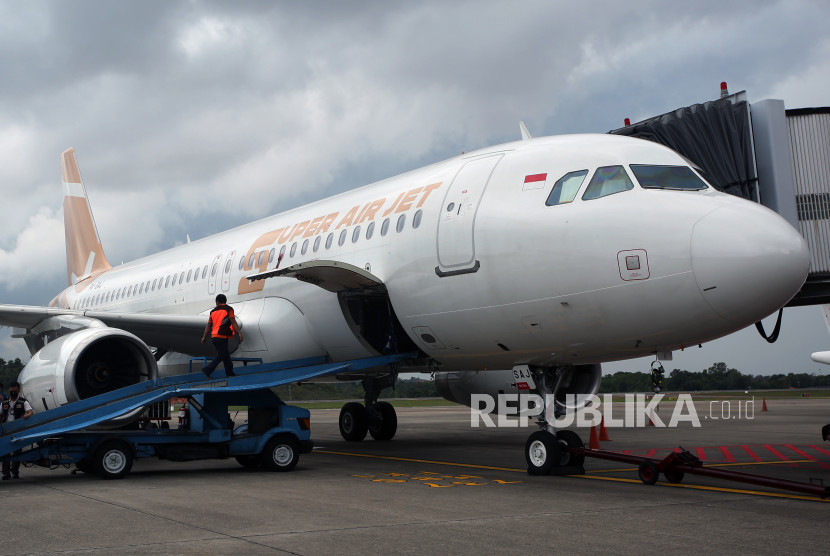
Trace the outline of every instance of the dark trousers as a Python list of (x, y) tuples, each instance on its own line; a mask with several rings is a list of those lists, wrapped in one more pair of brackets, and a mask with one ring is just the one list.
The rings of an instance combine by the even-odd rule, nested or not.
[[(19, 475), (19, 470), (21, 462), (19, 461), (10, 462), (5, 460), (2, 464), (2, 476), (6, 477), (10, 476), (10, 468), (11, 470), (11, 474), (15, 476)], [(14, 451), (11, 455), (22, 453), (20, 451)]]
[(217, 352), (216, 358), (202, 370), (208, 377), (216, 369), (220, 362), (224, 364), (226, 376), (235, 376), (233, 370), (233, 366), (228, 347), (228, 338), (211, 338)]

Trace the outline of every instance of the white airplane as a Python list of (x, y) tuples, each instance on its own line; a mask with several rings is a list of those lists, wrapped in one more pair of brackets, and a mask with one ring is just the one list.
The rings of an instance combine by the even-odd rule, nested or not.
[[(0, 324), (13, 326), (34, 355), (19, 378), (37, 412), (154, 376), (181, 371), (188, 356), (213, 355), (199, 340), (215, 295), (224, 292), (236, 310), (245, 338), (234, 355), (277, 361), (319, 356), (338, 361), (394, 352), (418, 351), (420, 368), (444, 372), (519, 369), (532, 375), (539, 394), (596, 393), (601, 379), (600, 363), (678, 350), (730, 334), (780, 309), (799, 289), (808, 274), (809, 254), (805, 241), (784, 219), (764, 207), (714, 190), (679, 154), (651, 142), (610, 135), (574, 135), (524, 140), (475, 151), (116, 267), (110, 265), (101, 246), (72, 149), (62, 154), (68, 285), (47, 307), (0, 305)], [(376, 399), (400, 369), (377, 369), (370, 373), (336, 378), (365, 381), (366, 405), (348, 403), (341, 412), (340, 429), (345, 439), (391, 438), (397, 429), (394, 408)], [(561, 445), (573, 442), (542, 418), (539, 431), (529, 437), (525, 454), (532, 472), (545, 473), (562, 458)], [(455, 394), (473, 392), (481, 384), (454, 381)]]
[[(830, 351), (825, 351), (821, 352), (815, 352), (811, 354), (811, 358), (815, 361), (824, 364), (830, 364)], [(828, 329), (828, 332), (830, 332), (830, 304), (826, 304), (821, 306), (822, 308)]]

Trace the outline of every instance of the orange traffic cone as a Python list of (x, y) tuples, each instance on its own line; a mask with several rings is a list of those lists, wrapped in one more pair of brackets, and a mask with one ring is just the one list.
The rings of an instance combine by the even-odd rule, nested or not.
[(596, 426), (592, 426), (590, 431), (589, 448), (593, 450), (598, 450), (601, 448), (599, 439), (597, 433)]
[(768, 411), (765, 399), (763, 399), (762, 412), (764, 412)]
[(600, 426), (599, 431), (599, 440), (602, 441), (610, 441), (610, 438), (606, 427), (604, 424), (604, 414), (601, 418)]

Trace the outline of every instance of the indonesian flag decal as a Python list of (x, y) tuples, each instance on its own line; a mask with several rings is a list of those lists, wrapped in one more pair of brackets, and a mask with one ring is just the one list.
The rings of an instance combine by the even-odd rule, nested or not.
[(526, 382), (517, 382), (516, 385), (518, 390), (523, 391), (529, 391), (530, 389), (529, 384)]
[(547, 174), (545, 173), (540, 174), (526, 175), (524, 181), (525, 185), (533, 183), (534, 185), (543, 186), (545, 185)]

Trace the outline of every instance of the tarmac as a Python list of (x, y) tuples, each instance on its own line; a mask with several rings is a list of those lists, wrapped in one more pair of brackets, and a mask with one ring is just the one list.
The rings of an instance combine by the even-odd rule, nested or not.
[[(643, 485), (634, 466), (596, 459), (586, 460), (584, 476), (528, 476), (524, 459), (524, 444), (533, 427), (472, 428), (470, 410), (462, 407), (398, 408), (398, 435), (390, 442), (344, 442), (337, 431), (338, 410), (312, 410), (313, 453), (303, 455), (295, 471), (280, 473), (245, 470), (232, 459), (178, 463), (150, 459), (137, 461), (128, 477), (110, 482), (69, 469), (21, 468), (21, 480), (0, 482), (0, 517), (6, 537), (0, 546), (1, 554), (359, 554), (374, 553), (431, 554), (636, 552), (644, 554), (713, 551), (747, 554), (826, 552), (830, 539), (830, 502), (814, 497), (688, 475), (681, 484)], [(820, 441), (820, 426), (830, 422), (830, 399), (767, 400), (768, 411), (764, 413), (758, 397), (752, 414), (736, 400), (695, 403), (701, 426), (610, 428), (601, 448), (661, 458), (680, 445), (713, 466), (830, 486), (830, 442)], [(674, 402), (663, 402), (660, 415), (666, 422)], [(590, 431), (574, 428), (587, 443)]]

